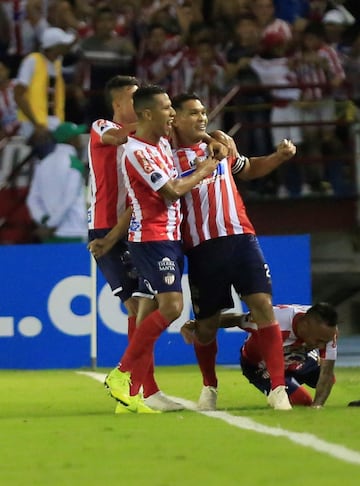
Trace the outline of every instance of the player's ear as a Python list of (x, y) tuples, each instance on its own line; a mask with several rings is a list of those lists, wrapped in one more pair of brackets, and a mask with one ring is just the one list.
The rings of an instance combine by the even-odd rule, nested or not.
[(148, 121), (151, 121), (153, 117), (152, 116), (152, 112), (149, 108), (145, 108), (142, 112), (143, 118)]

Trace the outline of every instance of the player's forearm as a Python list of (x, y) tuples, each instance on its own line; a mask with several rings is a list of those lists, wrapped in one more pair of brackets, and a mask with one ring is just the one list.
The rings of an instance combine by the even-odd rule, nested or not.
[(263, 177), (269, 174), (281, 165), (288, 160), (276, 152), (270, 155), (258, 157), (251, 157), (249, 160), (249, 169), (246, 173), (246, 179), (249, 180)]
[(245, 168), (239, 173), (238, 178), (245, 180), (250, 180), (256, 178), (262, 177), (267, 175), (277, 168), (282, 164), (292, 158), (296, 153), (296, 146), (289, 140), (283, 139), (277, 147), (277, 150), (268, 156), (256, 157), (249, 158), (249, 162)]
[(319, 382), (316, 388), (316, 391), (314, 400), (312, 406), (323, 406), (325, 403), (330, 394), (333, 385), (332, 381), (328, 381), (321, 383)]
[(312, 405), (313, 407), (320, 406), (324, 405), (331, 392), (334, 382), (334, 365), (335, 361), (331, 360), (325, 360), (321, 365), (319, 379), (316, 388), (314, 400)]
[(129, 226), (132, 212), (132, 208), (130, 206), (118, 219), (117, 223), (105, 237), (105, 239), (108, 245), (114, 246), (115, 243), (126, 236), (128, 231)]
[(120, 145), (126, 142), (128, 135), (136, 129), (137, 123), (130, 123), (125, 125), (121, 128), (117, 129), (111, 129), (104, 133), (102, 137), (102, 143), (108, 145)]
[(185, 177), (169, 181), (162, 187), (159, 191), (163, 198), (172, 201), (176, 200), (183, 196), (214, 171), (218, 165), (218, 161), (209, 156), (208, 158), (201, 162), (196, 165), (196, 169), (189, 175)]
[(159, 192), (167, 199), (175, 201), (176, 200), (183, 196), (199, 183), (204, 177), (200, 173), (199, 171), (194, 171), (192, 174), (184, 178), (174, 180), (170, 185), (166, 183), (166, 187), (162, 188)]
[(117, 134), (109, 133), (105, 133), (102, 137), (102, 143), (106, 145), (113, 145), (117, 146), (122, 144), (126, 142), (127, 137), (127, 133), (120, 132), (120, 129)]

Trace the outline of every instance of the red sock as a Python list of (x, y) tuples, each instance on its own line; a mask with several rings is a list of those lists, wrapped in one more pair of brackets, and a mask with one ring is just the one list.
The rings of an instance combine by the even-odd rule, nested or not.
[(284, 369), (283, 345), (281, 331), (277, 322), (269, 326), (259, 328), (257, 333), (258, 339), (259, 349), (264, 360), (270, 376), (271, 384), (271, 388), (273, 389), (281, 385), (285, 385)]
[(146, 398), (150, 396), (159, 391), (159, 388), (155, 379), (154, 374), (154, 354), (152, 354), (148, 370), (143, 380), (143, 394), (144, 398)]
[[(147, 373), (144, 379), (143, 386), (143, 391), (144, 399), (148, 397), (159, 391), (159, 388), (155, 380), (154, 373), (154, 356), (152, 356), (151, 362)], [(129, 316), (128, 319), (128, 342), (130, 342), (134, 333), (136, 329), (136, 316)]]
[(197, 341), (194, 342), (194, 347), (198, 363), (202, 374), (203, 380), (203, 385), (208, 386), (217, 387), (217, 378), (215, 369), (216, 363), (216, 357), (218, 348), (217, 345), (217, 341), (216, 337), (213, 341), (205, 345), (202, 344)]
[[(150, 396), (159, 391), (159, 388), (155, 380), (154, 373), (154, 356), (152, 356), (151, 362), (149, 366), (148, 372), (144, 378), (143, 387), (143, 393), (145, 399)], [(136, 316), (129, 316), (128, 319), (128, 341), (130, 342), (134, 333), (136, 329)]]
[(125, 351), (120, 363), (119, 368), (122, 371), (130, 371), (132, 383), (132, 395), (137, 394), (151, 363), (151, 357), (153, 353), (154, 345), (156, 341), (163, 331), (169, 326), (170, 322), (162, 316), (162, 314), (157, 310), (150, 314), (142, 321), (140, 326), (136, 329), (130, 342)]
[(311, 406), (311, 405), (313, 401), (311, 396), (309, 392), (302, 386), (299, 386), (294, 392), (289, 395), (289, 398), (291, 405), (296, 405)]
[(128, 319), (128, 342), (130, 342), (134, 333), (136, 329), (136, 316), (129, 316)]

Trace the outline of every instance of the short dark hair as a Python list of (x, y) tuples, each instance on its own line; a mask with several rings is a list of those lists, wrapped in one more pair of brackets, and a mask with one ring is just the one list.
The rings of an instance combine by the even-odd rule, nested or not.
[(154, 105), (154, 96), (161, 94), (166, 94), (166, 90), (160, 86), (156, 85), (146, 85), (141, 87), (133, 94), (134, 108), (135, 112), (137, 113), (147, 108), (152, 108)]
[(307, 314), (313, 316), (317, 316), (320, 320), (324, 322), (330, 327), (334, 327), (337, 325), (338, 317), (337, 311), (335, 309), (331, 304), (324, 302), (319, 302), (310, 307), (306, 313)]
[(184, 103), (190, 100), (197, 100), (201, 102), (202, 102), (200, 98), (196, 93), (185, 92), (179, 94), (172, 98), (172, 105), (176, 112), (176, 110), (178, 110), (182, 109)]
[(136, 77), (130, 76), (120, 75), (116, 75), (107, 81), (105, 88), (106, 92), (109, 92), (114, 89), (119, 89), (128, 86), (139, 86), (139, 82)]

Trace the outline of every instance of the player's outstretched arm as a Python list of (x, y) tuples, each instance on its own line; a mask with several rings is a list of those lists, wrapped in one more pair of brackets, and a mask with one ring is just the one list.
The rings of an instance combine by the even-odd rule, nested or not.
[(292, 158), (296, 153), (296, 146), (289, 140), (284, 139), (278, 146), (275, 152), (267, 156), (251, 157), (245, 167), (235, 176), (242, 180), (250, 180), (262, 177), (267, 175), (284, 163)]

